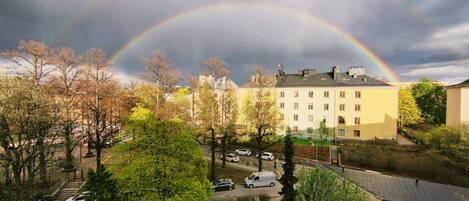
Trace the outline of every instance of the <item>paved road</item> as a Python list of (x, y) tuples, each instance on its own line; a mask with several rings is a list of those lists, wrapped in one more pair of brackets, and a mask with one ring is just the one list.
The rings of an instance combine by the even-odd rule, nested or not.
[[(345, 174), (364, 188), (373, 193), (383, 200), (402, 201), (447, 201), (456, 200), (455, 194), (459, 193), (463, 195), (467, 198), (469, 198), (469, 189), (450, 185), (441, 184), (420, 180), (418, 185), (415, 184), (415, 179), (408, 178), (404, 177), (384, 175), (379, 173), (375, 173), (356, 170), (349, 169), (345, 169)], [(339, 173), (343, 172), (340, 168), (333, 166), (328, 167)]]
[[(344, 174), (362, 187), (382, 200), (401, 201), (447, 201), (456, 200), (456, 194), (464, 195), (466, 199), (469, 198), (469, 188), (465, 188), (449, 185), (420, 180), (419, 185), (415, 185), (415, 179), (397, 176), (392, 176), (350, 169), (346, 168)], [(246, 162), (250, 165), (257, 164), (255, 157), (246, 157), (242, 156), (241, 161), (244, 165)], [(263, 164), (264, 169), (269, 170), (273, 170), (273, 165), (271, 161), (264, 161)], [(330, 165), (320, 164), (331, 169), (340, 174), (342, 173), (342, 169), (335, 166)], [(209, 151), (208, 148), (203, 148), (208, 155)], [(298, 170), (302, 165), (297, 165)], [(281, 167), (276, 170), (281, 172)]]

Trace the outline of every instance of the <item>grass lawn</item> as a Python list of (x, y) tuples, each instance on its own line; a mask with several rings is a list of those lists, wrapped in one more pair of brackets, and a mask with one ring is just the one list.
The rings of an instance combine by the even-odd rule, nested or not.
[(293, 138), (293, 143), (299, 145), (311, 145), (313, 141), (314, 145), (323, 146), (327, 146), (334, 145), (334, 143), (328, 140), (327, 141), (313, 140), (315, 141), (307, 139)]
[(307, 139), (305, 139), (293, 138), (293, 142), (294, 144), (303, 145), (311, 145), (311, 140)]
[[(226, 168), (221, 168), (221, 164), (217, 164), (216, 167), (216, 178), (220, 179), (225, 178), (233, 179), (232, 180), (235, 184), (239, 184), (244, 183), (244, 179), (249, 176), (252, 172), (244, 171), (246, 170), (241, 170), (233, 168), (227, 166)], [(209, 170), (207, 175), (209, 179), (210, 177), (210, 162), (209, 165)]]

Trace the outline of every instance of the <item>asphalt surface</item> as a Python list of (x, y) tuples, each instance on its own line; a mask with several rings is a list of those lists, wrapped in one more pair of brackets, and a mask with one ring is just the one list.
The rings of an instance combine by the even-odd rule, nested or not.
[[(343, 174), (359, 185), (367, 191), (381, 200), (398, 201), (448, 201), (457, 200), (458, 194), (463, 195), (467, 200), (469, 197), (469, 188), (466, 188), (420, 180), (418, 185), (415, 184), (415, 178), (409, 178), (398, 176), (385, 175), (377, 172), (369, 172), (345, 168), (343, 173), (341, 168), (331, 165), (321, 163), (321, 166), (333, 170), (339, 174)], [(231, 200), (228, 198), (260, 195), (277, 196), (281, 188), (279, 184), (272, 188), (278, 188), (278, 190), (273, 190), (269, 188), (250, 189), (237, 185), (237, 189), (229, 192), (220, 192), (212, 193), (211, 199), (216, 200)], [(236, 168), (244, 168), (245, 170), (256, 171), (258, 170), (253, 166), (257, 166), (257, 159), (253, 156), (240, 156), (240, 163), (226, 163)], [(263, 169), (283, 174), (279, 165), (274, 171), (273, 165), (273, 161), (269, 161), (263, 160)], [(211, 156), (208, 147), (201, 146), (207, 156)], [(301, 169), (302, 165), (297, 165), (297, 169)], [(217, 162), (220, 157), (217, 153)]]

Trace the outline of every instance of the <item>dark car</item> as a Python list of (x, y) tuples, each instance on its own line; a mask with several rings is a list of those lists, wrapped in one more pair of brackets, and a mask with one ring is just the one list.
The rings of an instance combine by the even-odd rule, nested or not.
[(217, 191), (233, 190), (235, 188), (235, 184), (233, 183), (231, 179), (220, 179), (219, 181), (215, 183), (212, 187), (212, 191), (216, 192)]

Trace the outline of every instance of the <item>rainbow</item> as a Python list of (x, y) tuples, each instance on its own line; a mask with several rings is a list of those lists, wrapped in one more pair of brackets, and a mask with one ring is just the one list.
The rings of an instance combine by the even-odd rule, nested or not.
[(219, 4), (212, 4), (200, 7), (178, 14), (157, 22), (145, 30), (134, 37), (114, 53), (111, 58), (111, 62), (114, 62), (124, 55), (135, 45), (148, 37), (165, 26), (178, 21), (200, 14), (216, 10), (231, 9), (229, 8), (247, 6), (262, 9), (268, 9), (272, 11), (296, 17), (318, 23), (319, 24), (332, 32), (336, 34), (349, 44), (356, 50), (364, 54), (369, 59), (379, 68), (380, 68), (388, 80), (392, 82), (398, 82), (399, 78), (390, 66), (384, 62), (381, 58), (363, 43), (349, 33), (330, 23), (320, 18), (301, 10), (273, 4), (261, 3), (221, 3)]

